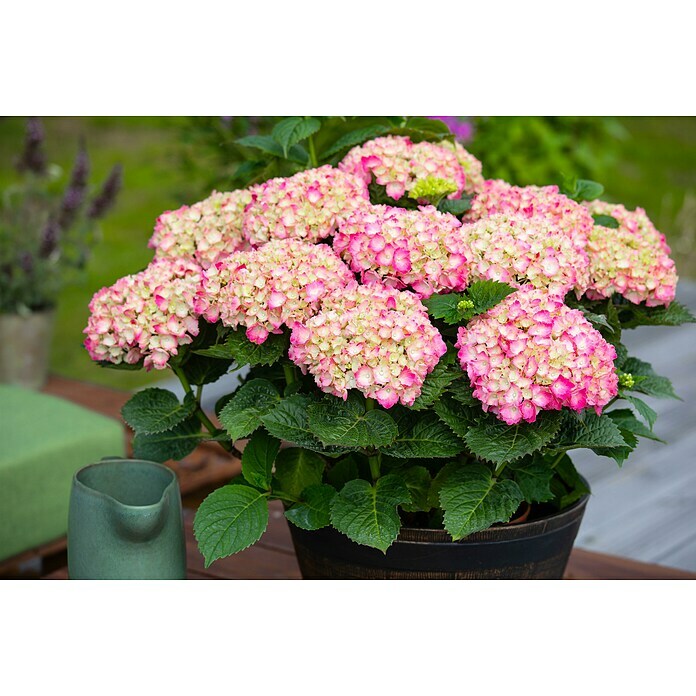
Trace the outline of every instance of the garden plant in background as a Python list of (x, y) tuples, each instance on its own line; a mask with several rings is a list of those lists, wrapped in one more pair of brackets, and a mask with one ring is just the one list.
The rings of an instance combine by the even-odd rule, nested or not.
[(53, 314), (59, 291), (66, 284), (76, 280), (87, 264), (91, 250), (98, 239), (98, 222), (114, 203), (121, 184), (121, 168), (116, 165), (98, 191), (91, 190), (89, 179), (89, 160), (85, 146), (81, 143), (67, 186), (61, 187), (62, 172), (57, 166), (48, 164), (44, 148), (44, 133), (40, 119), (32, 118), (28, 121), (24, 150), (15, 162), (19, 181), (3, 191), (0, 203), (0, 325), (2, 336), (0, 351), (0, 381), (39, 387), (45, 380)]
[[(243, 146), (257, 153), (246, 170), (258, 172), (258, 182), (161, 215), (151, 241), (155, 257), (146, 269), (96, 293), (84, 342), (91, 357), (105, 368), (172, 370), (184, 385), (185, 399), (157, 387), (139, 392), (123, 407), (123, 418), (135, 430), (134, 456), (161, 461), (186, 457), (201, 441), (212, 440), (242, 460), (242, 476), (211, 494), (198, 509), (194, 530), (207, 564), (255, 544), (268, 524), (268, 501), (282, 500), (299, 549), (320, 538), (324, 561), (307, 561), (305, 576), (320, 577), (329, 549), (349, 543), (348, 556), (367, 546), (366, 567), (379, 565), (374, 555), (401, 559), (399, 547), (413, 530), (431, 530), (455, 542), (514, 528), (516, 538), (569, 527), (567, 520), (576, 515), (573, 530), (553, 569), (540, 559), (536, 576), (556, 577), (562, 574), (589, 489), (571, 461), (571, 450), (585, 447), (622, 465), (641, 437), (654, 439), (655, 413), (642, 397), (675, 397), (671, 384), (624, 348), (621, 332), (642, 325), (676, 325), (695, 320), (674, 298), (677, 276), (668, 245), (642, 210), (599, 202), (603, 187), (589, 180), (566, 179), (563, 186), (520, 186), (484, 178), (482, 167), (441, 120), (416, 117), (357, 122), (337, 119), (292, 117), (279, 121), (269, 135), (245, 136)], [(203, 386), (242, 366), (251, 366), (241, 386), (217, 402), (214, 417), (200, 408)], [(511, 577), (522, 577), (532, 559), (518, 560)], [(474, 578), (485, 563), (474, 549)], [(241, 455), (235, 443), (248, 439)]]

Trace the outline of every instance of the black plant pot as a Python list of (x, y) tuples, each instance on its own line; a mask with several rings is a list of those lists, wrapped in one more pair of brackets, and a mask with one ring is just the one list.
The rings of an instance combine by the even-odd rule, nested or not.
[(303, 579), (562, 579), (589, 496), (585, 496), (572, 506), (558, 513), (520, 524), (495, 526), (456, 542), (443, 530), (402, 528), (398, 539), (384, 554), (378, 550), (355, 543), (331, 527), (309, 532), (290, 524), (290, 528)]

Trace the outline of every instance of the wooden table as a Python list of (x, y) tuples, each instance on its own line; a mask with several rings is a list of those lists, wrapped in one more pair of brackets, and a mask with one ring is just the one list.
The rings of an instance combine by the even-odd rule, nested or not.
[[(211, 444), (199, 448), (182, 462), (168, 464), (177, 472), (183, 496), (189, 579), (300, 579), (300, 573), (286, 520), (279, 502), (272, 502), (268, 530), (257, 544), (239, 554), (217, 561), (206, 569), (193, 536), (192, 526), (196, 509), (206, 494), (240, 473), (240, 463), (221, 451), (218, 446)], [(684, 571), (575, 548), (571, 555), (565, 579), (696, 579), (696, 574)], [(129, 397), (130, 393), (56, 377), (52, 377), (44, 390), (115, 418), (120, 418), (120, 408)], [(65, 539), (41, 547), (52, 555), (52, 565), (45, 569), (44, 579), (68, 579), (65, 557)], [(33, 557), (41, 557), (41, 548), (22, 554), (21, 560), (25, 562)]]

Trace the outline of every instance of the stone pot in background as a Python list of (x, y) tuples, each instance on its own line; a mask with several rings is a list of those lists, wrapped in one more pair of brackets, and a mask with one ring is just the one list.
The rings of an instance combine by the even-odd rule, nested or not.
[(31, 389), (38, 390), (45, 384), (48, 374), (50, 350), (56, 311), (51, 309), (25, 315), (13, 314), (0, 314), (0, 383), (8, 383)]

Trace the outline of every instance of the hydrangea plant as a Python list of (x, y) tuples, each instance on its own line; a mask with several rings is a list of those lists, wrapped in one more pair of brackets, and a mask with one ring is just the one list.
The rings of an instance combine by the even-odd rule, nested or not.
[[(289, 522), (308, 531), (331, 525), (355, 542), (386, 551), (403, 525), (446, 529), (454, 540), (509, 520), (526, 505), (537, 518), (568, 507), (589, 492), (568, 453), (583, 447), (622, 464), (641, 438), (658, 439), (653, 430), (656, 414), (643, 397), (676, 397), (671, 384), (623, 347), (622, 332), (643, 325), (676, 325), (695, 320), (674, 298), (677, 276), (664, 239), (643, 212), (594, 200), (603, 190), (591, 181), (572, 181), (564, 192), (553, 186), (522, 188), (482, 178), (482, 168), (439, 120), (411, 118), (343, 134), (335, 143), (328, 142), (320, 117), (291, 117), (278, 124), (269, 140), (244, 141), (297, 172), (210, 198), (159, 217), (151, 242), (156, 256), (146, 269), (97, 292), (92, 302), (85, 346), (104, 368), (173, 370), (185, 388), (184, 400), (156, 386), (137, 393), (123, 408), (123, 417), (134, 430), (134, 456), (162, 461), (186, 457), (201, 441), (212, 440), (241, 460), (241, 476), (212, 493), (199, 508), (193, 528), (207, 564), (256, 543), (267, 526), (269, 500), (283, 501)], [(203, 387), (242, 366), (249, 366), (240, 387), (217, 402), (214, 415), (201, 408)]]

